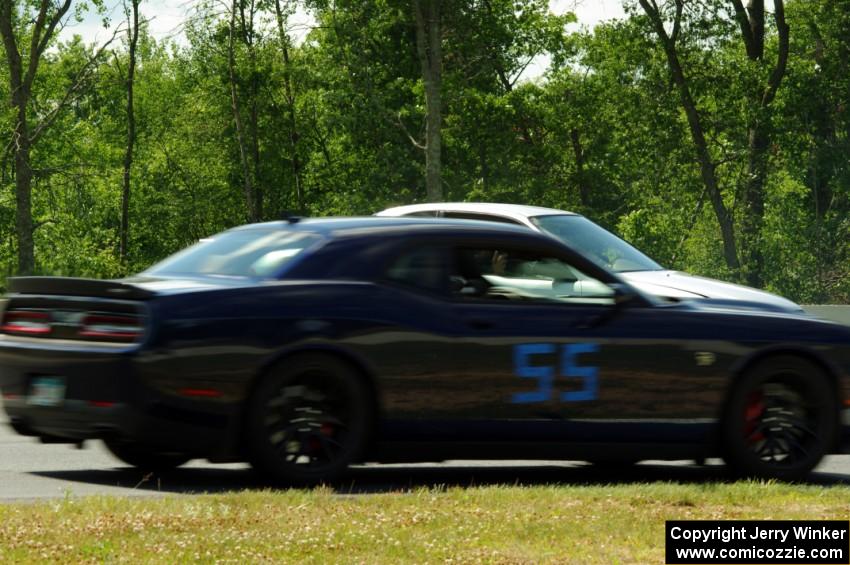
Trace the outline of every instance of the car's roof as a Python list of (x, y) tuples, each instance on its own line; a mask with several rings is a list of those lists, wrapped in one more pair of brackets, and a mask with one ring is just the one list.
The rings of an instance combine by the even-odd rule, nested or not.
[(551, 215), (577, 215), (572, 212), (557, 209), (533, 206), (513, 204), (470, 202), (440, 202), (409, 205), (390, 208), (375, 214), (379, 216), (401, 216), (415, 213), (440, 211), (453, 212), (481, 213), (523, 220), (531, 217)]
[(458, 233), (467, 232), (509, 233), (526, 236), (532, 233), (524, 227), (483, 221), (421, 217), (389, 217), (367, 216), (358, 217), (297, 218), (299, 219), (249, 224), (237, 227), (230, 231), (261, 229), (287, 229), (314, 232), (330, 237), (358, 235), (376, 233), (423, 231), (437, 231)]

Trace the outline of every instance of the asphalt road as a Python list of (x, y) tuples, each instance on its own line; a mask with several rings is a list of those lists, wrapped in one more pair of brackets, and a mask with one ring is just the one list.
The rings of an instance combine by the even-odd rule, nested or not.
[[(267, 488), (245, 464), (214, 465), (201, 460), (193, 461), (173, 472), (162, 476), (145, 475), (113, 458), (98, 441), (87, 442), (83, 450), (67, 445), (43, 445), (34, 439), (16, 435), (6, 424), (5, 416), (0, 414), (0, 501), (21, 501), (93, 495), (152, 496), (167, 494), (189, 494)], [(602, 470), (580, 462), (480, 461), (452, 461), (454, 462), (408, 465), (366, 465), (355, 468), (346, 479), (333, 486), (340, 493), (360, 494), (403, 490), (430, 486), (508, 484), (544, 485), (549, 484), (595, 484), (670, 481), (690, 483), (730, 480), (721, 464), (700, 466), (687, 462), (645, 462), (630, 469)], [(850, 455), (829, 456), (811, 477), (811, 482), (824, 485), (850, 484)]]

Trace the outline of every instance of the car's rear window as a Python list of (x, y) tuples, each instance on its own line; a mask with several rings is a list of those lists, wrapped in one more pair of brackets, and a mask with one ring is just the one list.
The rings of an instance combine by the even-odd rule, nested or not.
[(317, 243), (322, 238), (318, 234), (307, 232), (296, 232), (278, 229), (243, 229), (225, 232), (204, 240), (166, 259), (147, 270), (144, 274), (164, 276), (181, 276), (190, 275), (272, 278), (277, 276), (284, 270), (285, 266), (306, 249)]

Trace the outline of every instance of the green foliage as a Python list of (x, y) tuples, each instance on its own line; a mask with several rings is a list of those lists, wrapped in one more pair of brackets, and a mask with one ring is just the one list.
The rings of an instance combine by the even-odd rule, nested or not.
[[(232, 106), (234, 92), (247, 138), (247, 176), (263, 198), (263, 219), (275, 219), (290, 210), (319, 215), (370, 214), (384, 207), (424, 200), (425, 104), (410, 3), (405, 0), (311, 0), (304, 3), (317, 23), (302, 42), (278, 29), (274, 2), (249, 3), (237, 0), (233, 87), (228, 67), (229, 4), (201, 3), (186, 26), (186, 44), (156, 41), (143, 28), (139, 44), (135, 94), (137, 130), (130, 204), (130, 250), (126, 262), (118, 260), (122, 161), (125, 148), (127, 45), (116, 43), (65, 105), (33, 150), (35, 247), (38, 273), (114, 277), (138, 271), (195, 240), (246, 221), (245, 179)], [(667, 267), (736, 280), (724, 263), (717, 220), (704, 190), (691, 136), (665, 57), (643, 12), (631, 1), (627, 18), (571, 33), (572, 14), (552, 16), (545, 0), (443, 0), (443, 180), (446, 199), (527, 203), (578, 211), (621, 235)], [(770, 114), (760, 115), (752, 93), (765, 81), (777, 49), (774, 29), (769, 30), (764, 64), (747, 59), (727, 1), (688, 2), (677, 44), (705, 129), (723, 197), (740, 230), (749, 123), (768, 119), (771, 134), (763, 227), (756, 243), (765, 258), (765, 287), (800, 301), (846, 301), (850, 296), (850, 15), (850, 0), (787, 0), (791, 42), (788, 71)], [(77, 37), (48, 49), (33, 88), (33, 108), (40, 117), (57, 107), (95, 47)], [(14, 164), (7, 147), (0, 155), (0, 275), (13, 275), (16, 264)], [(15, 119), (7, 103), (0, 106), (0, 138), (10, 144)], [(541, 54), (552, 62), (544, 75), (529, 79), (522, 71)], [(10, 100), (8, 68), (0, 63), (0, 100)], [(280, 1), (286, 20), (296, 2)], [(673, 3), (661, 3), (670, 18)]]

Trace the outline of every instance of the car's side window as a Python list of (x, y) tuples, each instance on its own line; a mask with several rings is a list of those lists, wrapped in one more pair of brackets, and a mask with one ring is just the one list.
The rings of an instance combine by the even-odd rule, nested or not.
[(414, 289), (446, 294), (449, 288), (449, 278), (445, 262), (445, 254), (442, 248), (434, 246), (423, 246), (407, 249), (398, 255), (389, 265), (384, 274), (384, 278), (395, 283)]
[(484, 300), (545, 301), (590, 304), (613, 304), (614, 292), (610, 286), (588, 275), (561, 259), (532, 251), (484, 246), (456, 248), (451, 276), (453, 296), (460, 299)]

